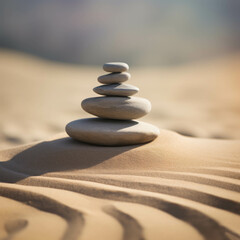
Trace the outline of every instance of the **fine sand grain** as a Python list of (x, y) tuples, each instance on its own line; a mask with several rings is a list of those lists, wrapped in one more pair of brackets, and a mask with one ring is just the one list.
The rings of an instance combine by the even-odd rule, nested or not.
[[(152, 104), (152, 111), (141, 120), (151, 123), (161, 128), (172, 130), (184, 135), (197, 137), (225, 139), (240, 139), (240, 54), (215, 60), (191, 64), (179, 67), (157, 68), (135, 68), (130, 65), (131, 78), (128, 83), (137, 86), (140, 90), (137, 96), (148, 99)], [(92, 116), (81, 109), (81, 101), (86, 98), (98, 96), (91, 90), (98, 85), (97, 77), (105, 72), (100, 67), (82, 67), (49, 62), (21, 54), (0, 50), (0, 135), (0, 149), (45, 139), (64, 130), (66, 124), (71, 121)]]
[[(95, 146), (77, 142), (67, 137), (63, 134), (46, 141), (1, 151), (0, 174), (0, 194), (1, 198), (0, 217), (0, 239), (10, 239), (15, 235), (20, 239), (31, 239), (32, 234), (37, 235), (36, 239), (164, 239), (207, 239), (211, 240), (232, 239), (240, 239), (240, 140), (219, 140), (197, 139), (186, 137), (162, 129), (160, 136), (154, 141), (148, 144), (120, 147), (109, 147)], [(51, 230), (42, 232), (43, 228), (47, 222), (52, 225)]]
[(101, 69), (91, 68), (82, 68), (51, 63), (1, 50), (0, 59), (0, 105), (1, 109), (0, 128), (0, 231), (0, 240), (81, 240), (119, 240), (179, 240), (240, 240), (240, 132), (239, 55), (215, 61), (170, 69), (131, 69), (132, 78), (130, 83), (140, 88), (139, 94), (152, 102), (153, 110), (143, 121), (155, 124), (160, 128), (160, 136), (149, 144), (115, 147), (107, 147), (90, 145), (72, 140), (65, 133), (55, 134), (63, 131), (66, 123), (75, 119), (89, 116), (80, 109), (80, 104), (83, 98), (94, 96), (91, 90), (96, 84), (96, 77), (101, 74)]

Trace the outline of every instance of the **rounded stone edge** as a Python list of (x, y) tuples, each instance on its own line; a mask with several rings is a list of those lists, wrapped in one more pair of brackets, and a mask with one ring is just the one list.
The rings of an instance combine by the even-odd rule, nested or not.
[(103, 70), (107, 72), (125, 72), (129, 70), (129, 65), (127, 63), (121, 62), (107, 62), (109, 63), (105, 63), (103, 66)]
[[(98, 82), (102, 84), (106, 84), (109, 85), (107, 84), (121, 83), (125, 82), (131, 79), (131, 74), (126, 72), (122, 73), (123, 72), (112, 72), (112, 73), (99, 76), (97, 80), (98, 80)], [(109, 76), (109, 80), (108, 78)], [(112, 80), (111, 78), (112, 76)], [(118, 76), (118, 80), (117, 78)], [(115, 76), (117, 77), (114, 77)]]
[(154, 132), (153, 131), (151, 136), (149, 135), (147, 139), (139, 141), (138, 142), (134, 141), (134, 142), (130, 140), (127, 144), (125, 140), (124, 139), (124, 143), (122, 142), (113, 141), (112, 138), (110, 142), (104, 142), (104, 144), (101, 140), (100, 143), (96, 137), (95, 140), (91, 141), (89, 141), (83, 138), (81, 140), (80, 137), (73, 134), (69, 130), (71, 123), (80, 120), (80, 119), (69, 122), (65, 127), (65, 130), (69, 137), (70, 137), (75, 140), (80, 142), (89, 144), (93, 145), (111, 147), (117, 147), (134, 145), (145, 144), (149, 143), (153, 141), (159, 136), (160, 132), (159, 128), (154, 125), (147, 123), (143, 122), (146, 124), (150, 125), (155, 129), (157, 133)]
[[(82, 100), (81, 105), (82, 109), (86, 112), (97, 117), (105, 119), (122, 120), (135, 120), (141, 118), (145, 116), (151, 111), (152, 107), (151, 103), (148, 99), (140, 97), (136, 97), (120, 96), (100, 96), (98, 97), (92, 97)], [(144, 112), (146, 113), (138, 114), (137, 116), (133, 117), (119, 117), (118, 113), (117, 116), (114, 116), (114, 114), (110, 114), (108, 117), (106, 113), (102, 114), (99, 110), (89, 110), (87, 106), (86, 108), (86, 102), (93, 99), (102, 99), (106, 98), (115, 98), (113, 99), (120, 98), (124, 98), (128, 99), (133, 98), (131, 99), (137, 98), (142, 100), (140, 101), (145, 101), (145, 106), (149, 105), (148, 106), (148, 111)], [(103, 105), (101, 104), (98, 105), (101, 106)], [(102, 107), (98, 107), (100, 108)]]
[[(103, 96), (112, 96), (127, 97), (132, 96), (138, 93), (139, 92), (139, 88), (134, 86), (137, 89), (126, 89), (126, 93), (115, 93), (114, 90), (108, 90), (113, 92), (109, 93), (107, 93), (101, 90), (101, 87), (105, 85), (99, 85), (101, 86), (94, 87), (93, 90), (95, 93)], [(120, 91), (124, 91), (122, 90), (117, 90)], [(115, 85), (114, 83), (111, 85)], [(110, 85), (112, 84), (108, 84), (106, 85)], [(121, 85), (120, 82), (119, 85)], [(116, 84), (118, 84), (117, 82)]]

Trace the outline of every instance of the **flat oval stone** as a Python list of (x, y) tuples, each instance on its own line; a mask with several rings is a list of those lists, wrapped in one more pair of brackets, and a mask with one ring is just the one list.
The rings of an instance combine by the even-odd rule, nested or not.
[(96, 87), (92, 90), (96, 93), (101, 95), (116, 96), (130, 96), (135, 94), (138, 93), (139, 90), (140, 89), (132, 85), (128, 84), (122, 84), (116, 83), (118, 84), (103, 85)]
[(110, 63), (105, 63), (103, 66), (103, 70), (107, 72), (124, 72), (129, 70), (129, 68), (128, 64), (121, 62), (108, 62)]
[(84, 99), (81, 104), (83, 109), (87, 112), (96, 116), (103, 118), (126, 120), (136, 119), (142, 117), (151, 111), (151, 104), (147, 99), (136, 97), (115, 97), (107, 96), (105, 97), (96, 97)]
[(74, 121), (67, 124), (66, 129), (67, 134), (74, 139), (80, 141), (92, 144), (113, 146), (124, 145), (128, 145), (146, 143), (151, 141), (155, 139), (159, 134), (159, 129), (152, 125), (147, 123), (136, 121), (130, 121), (112, 120), (97, 118), (87, 118)]
[(103, 75), (98, 77), (98, 81), (103, 84), (107, 84), (118, 83), (124, 82), (130, 79), (131, 77), (132, 76), (128, 73), (124, 72), (125, 73), (114, 73)]

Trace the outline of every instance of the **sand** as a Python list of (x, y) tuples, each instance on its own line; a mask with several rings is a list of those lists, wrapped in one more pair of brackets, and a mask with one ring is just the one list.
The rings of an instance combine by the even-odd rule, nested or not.
[[(118, 147), (102, 147), (77, 142), (67, 137), (65, 133), (54, 134), (63, 130), (62, 126), (74, 116), (84, 116), (80, 109), (80, 100), (89, 96), (89, 88), (97, 82), (86, 83), (88, 78), (98, 74), (95, 68), (88, 69), (49, 63), (27, 57), (5, 52), (5, 58), (17, 67), (12, 69), (6, 64), (0, 64), (1, 83), (4, 90), (0, 90), (2, 99), (1, 135), (0, 166), (0, 240), (23, 239), (61, 239), (65, 240), (72, 239), (122, 239), (126, 240), (161, 239), (188, 239), (231, 240), (240, 239), (240, 153), (239, 98), (237, 56), (209, 63), (176, 69), (172, 71), (152, 69), (153, 75), (152, 83), (156, 84), (158, 91), (149, 92), (153, 85), (144, 83), (144, 79), (151, 70), (136, 69), (134, 75), (143, 80), (131, 83), (140, 87), (142, 96), (151, 100), (154, 106), (153, 111), (145, 120), (160, 127), (160, 136), (149, 144)], [(32, 134), (37, 128), (40, 135)], [(160, 76), (167, 81), (157, 81)], [(85, 79), (79, 84), (79, 76)], [(27, 85), (30, 91), (23, 91)], [(177, 81), (177, 77), (181, 79), (181, 83)], [(5, 63), (1, 56), (0, 62)], [(178, 130), (181, 135), (172, 130)], [(68, 76), (70, 81), (65, 81)]]
[[(239, 105), (240, 99), (240, 53), (218, 59), (210, 60), (205, 62), (193, 63), (182, 66), (160, 68), (154, 67), (150, 68), (130, 67), (131, 79), (128, 83), (139, 87), (140, 91), (137, 96), (149, 99), (152, 104), (152, 112), (140, 120), (155, 124), (160, 128), (176, 131), (182, 134), (197, 137), (209, 138), (240, 139), (240, 109)], [(105, 72), (99, 67), (75, 66), (45, 61), (26, 55), (8, 51), (0, 50), (0, 149), (45, 139), (63, 131), (66, 124), (75, 119), (91, 116), (81, 109), (81, 101), (86, 98), (98, 96), (91, 90), (98, 85), (97, 77)]]
[[(32, 234), (37, 235), (36, 239), (238, 239), (240, 235), (239, 225), (240, 221), (240, 140), (210, 140), (185, 137), (170, 131), (162, 130), (160, 136), (150, 144), (120, 147), (109, 147), (93, 146), (71, 140), (64, 134), (50, 140), (6, 150), (1, 150), (0, 175), (0, 194), (1, 198), (0, 217), (1, 240), (11, 235), (16, 235), (18, 239), (31, 239)], [(50, 223), (42, 234), (45, 222)]]

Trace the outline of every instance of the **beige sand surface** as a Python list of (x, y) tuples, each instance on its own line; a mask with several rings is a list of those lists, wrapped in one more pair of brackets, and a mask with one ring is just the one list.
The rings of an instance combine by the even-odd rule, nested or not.
[[(140, 87), (139, 96), (149, 99), (152, 103), (152, 112), (142, 119), (155, 124), (161, 128), (173, 130), (188, 135), (211, 138), (240, 139), (240, 55), (236, 55), (201, 63), (195, 63), (180, 67), (158, 68), (129, 68), (132, 78), (128, 83)], [(62, 131), (68, 122), (79, 118), (91, 116), (81, 109), (81, 101), (87, 97), (97, 96), (91, 89), (98, 85), (97, 77), (104, 73), (100, 66), (94, 68), (74, 66), (43, 61), (26, 55), (0, 50), (0, 148), (5, 148), (44, 139)]]
[[(119, 147), (106, 147), (89, 145), (71, 140), (63, 133), (50, 137), (52, 135), (63, 131), (64, 125), (75, 118), (89, 116), (79, 109), (82, 98), (95, 95), (89, 90), (96, 85), (96, 77), (103, 72), (94, 68), (82, 68), (50, 63), (2, 51), (0, 55), (0, 92), (1, 100), (0, 137), (1, 141), (0, 162), (0, 240), (57, 239), (69, 240), (112, 239), (136, 240), (151, 239), (182, 239), (234, 240), (240, 238), (240, 141), (239, 110), (240, 106), (239, 81), (239, 58), (235, 56), (216, 61), (171, 69), (132, 69), (133, 78), (131, 84), (137, 85), (141, 90), (140, 96), (150, 99), (153, 104), (153, 111), (145, 120), (161, 127), (159, 137), (150, 144)], [(189, 135), (208, 138), (187, 137), (162, 128), (174, 130)], [(20, 143), (27, 144), (10, 148)], [(40, 139), (45, 139), (33, 143), (29, 142)]]
[[(0, 239), (5, 239), (14, 234), (17, 239), (29, 239), (33, 236), (37, 235), (36, 239), (210, 239), (239, 239), (240, 233), (240, 140), (211, 140), (186, 137), (163, 129), (158, 139), (149, 144), (121, 147), (109, 147), (93, 146), (73, 141), (63, 134), (50, 140), (0, 151), (0, 189), (1, 203), (0, 212)], [(43, 225), (47, 222), (48, 226)]]

